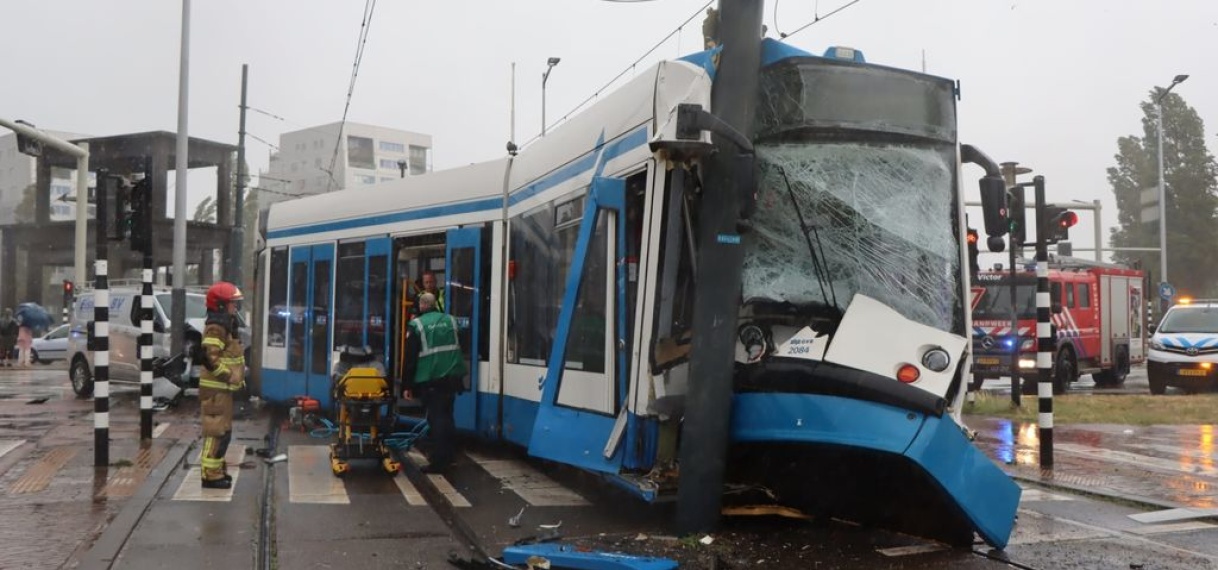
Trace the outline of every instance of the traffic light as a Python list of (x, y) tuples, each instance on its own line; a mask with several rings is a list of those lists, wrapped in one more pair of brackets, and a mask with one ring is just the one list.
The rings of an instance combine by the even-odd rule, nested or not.
[(987, 246), (991, 252), (1001, 252), (1005, 248), (1001, 237), (1008, 232), (1008, 217), (1005, 181), (999, 176), (986, 176), (980, 179), (980, 189), (984, 220), (985, 230), (988, 237)]
[(64, 279), (62, 283), (63, 285), (63, 307), (70, 307), (74, 300), (74, 285), (73, 281)]
[(1007, 215), (1010, 240), (1013, 248), (1022, 246), (1026, 239), (1026, 206), (1023, 186), (1015, 186), (1007, 190)]
[(114, 186), (113, 208), (112, 213), (114, 217), (114, 231), (112, 239), (116, 241), (123, 241), (130, 237), (132, 221), (131, 190), (130, 183), (125, 178), (115, 176), (116, 182)]
[(1045, 242), (1051, 244), (1069, 239), (1069, 229), (1078, 223), (1078, 215), (1074, 212), (1059, 206), (1051, 205), (1047, 205), (1044, 209), (1046, 215), (1046, 219), (1043, 226), (1046, 232)]
[(142, 252), (151, 248), (152, 240), (152, 221), (151, 208), (152, 194), (151, 179), (148, 175), (138, 180), (131, 188), (130, 196), (131, 210), (130, 222), (131, 250), (137, 252)]
[(977, 230), (970, 228), (967, 231), (967, 238), (971, 279), (975, 282), (978, 278), (979, 272), (980, 271), (978, 258), (979, 254), (979, 234)]

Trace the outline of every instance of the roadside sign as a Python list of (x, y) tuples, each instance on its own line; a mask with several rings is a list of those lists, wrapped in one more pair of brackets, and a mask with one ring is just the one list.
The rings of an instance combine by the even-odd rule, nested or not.
[(1170, 283), (1166, 282), (1161, 282), (1158, 287), (1159, 295), (1162, 299), (1166, 301), (1170, 301), (1174, 297), (1176, 292), (1174, 288)]

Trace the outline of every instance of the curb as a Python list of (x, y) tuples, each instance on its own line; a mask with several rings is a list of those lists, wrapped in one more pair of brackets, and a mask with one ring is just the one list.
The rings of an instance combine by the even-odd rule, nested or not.
[(1183, 505), (1165, 501), (1158, 501), (1141, 496), (1130, 495), (1112, 491), (1103, 490), (1050, 480), (1021, 473), (1006, 471), (1007, 475), (1016, 481), (1033, 484), (1050, 489), (1066, 491), (1076, 494), (1092, 497), (1103, 500), (1124, 502), (1145, 510), (1164, 510), (1189, 508)]
[(105, 530), (84, 557), (78, 567), (89, 570), (109, 570), (131, 534), (168, 480), (186, 455), (194, 446), (194, 440), (185, 441), (179, 440), (173, 444), (159, 464), (151, 471), (135, 495), (131, 497), (116, 517), (107, 525)]

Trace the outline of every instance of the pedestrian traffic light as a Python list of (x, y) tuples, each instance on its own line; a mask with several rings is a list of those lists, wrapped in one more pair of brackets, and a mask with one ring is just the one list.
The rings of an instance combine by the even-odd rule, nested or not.
[(152, 195), (151, 180), (150, 176), (144, 176), (133, 184), (130, 192), (131, 212), (130, 221), (131, 251), (142, 252), (150, 250), (152, 242), (152, 224), (151, 207)]
[(1012, 248), (1021, 247), (1026, 240), (1026, 206), (1023, 186), (1015, 186), (1007, 190), (1007, 216), (1010, 239)]
[(971, 281), (977, 281), (980, 270), (978, 257), (979, 255), (979, 235), (977, 230), (968, 227), (966, 240), (968, 247)]
[(62, 283), (63, 285), (63, 301), (64, 307), (70, 307), (74, 298), (74, 285), (73, 281), (64, 279)]
[(1046, 219), (1043, 226), (1046, 232), (1045, 242), (1051, 244), (1069, 239), (1069, 229), (1078, 223), (1078, 215), (1074, 212), (1059, 206), (1051, 205), (1047, 205), (1044, 210), (1046, 215)]

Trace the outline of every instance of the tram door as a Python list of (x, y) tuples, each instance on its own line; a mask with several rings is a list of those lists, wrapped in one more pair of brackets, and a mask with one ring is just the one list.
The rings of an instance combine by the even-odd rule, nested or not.
[(478, 420), (478, 406), (479, 362), (482, 355), (479, 354), (480, 336), (488, 332), (480, 330), (482, 284), (481, 265), (481, 228), (474, 227), (449, 230), (447, 234), (445, 301), (445, 310), (456, 319), (458, 326), (458, 340), (467, 365), (468, 374), (465, 380), (465, 391), (456, 398), (454, 410), (455, 423), (461, 430), (482, 431), (488, 426), (480, 426)]
[(324, 410), (330, 407), (330, 370), (331, 348), (330, 336), (332, 317), (333, 268), (335, 253), (333, 243), (313, 246), (294, 247), (291, 252), (291, 264), (289, 300), (291, 311), (288, 335), (288, 369), (298, 380), (303, 380), (304, 393), (318, 399)]

